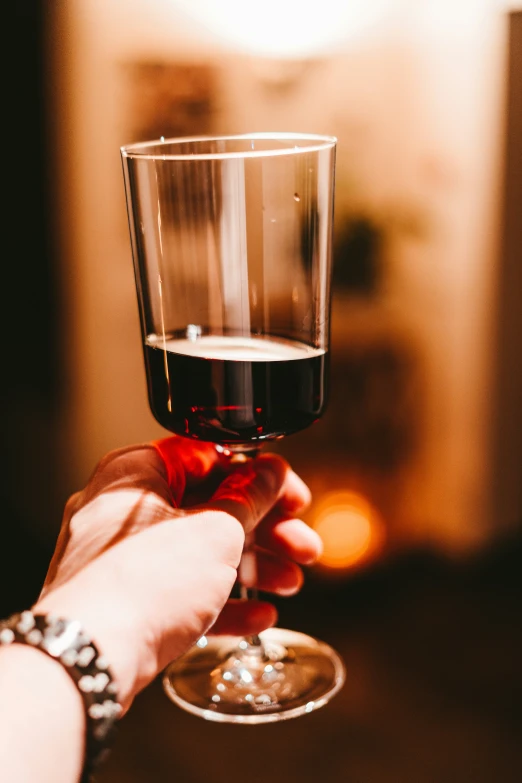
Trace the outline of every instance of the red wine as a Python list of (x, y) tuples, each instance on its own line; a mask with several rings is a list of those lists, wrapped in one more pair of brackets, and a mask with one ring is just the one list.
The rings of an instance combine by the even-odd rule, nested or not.
[(202, 335), (189, 340), (183, 332), (183, 337), (170, 336), (165, 339), (155, 335), (149, 337), (145, 346), (145, 357), (151, 410), (159, 423), (172, 432), (192, 438), (228, 445), (250, 443), (284, 436), (308, 427), (322, 414), (326, 401), (327, 353), (304, 343), (276, 338)]

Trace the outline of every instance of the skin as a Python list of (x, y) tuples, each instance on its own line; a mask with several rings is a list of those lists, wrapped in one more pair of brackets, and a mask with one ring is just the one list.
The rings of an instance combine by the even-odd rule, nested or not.
[[(300, 565), (313, 563), (322, 551), (319, 537), (297, 516), (311, 500), (308, 488), (280, 456), (266, 454), (246, 463), (230, 465), (209, 445), (174, 437), (151, 444), (135, 446), (110, 453), (100, 462), (84, 490), (70, 499), (42, 593), (33, 610), (80, 620), (110, 663), (124, 710), (129, 708), (135, 695), (156, 677), (166, 665), (189, 649), (205, 633), (246, 635), (262, 631), (276, 622), (276, 609), (267, 601), (242, 601), (230, 599), (246, 537), (256, 535), (257, 585), (264, 592), (290, 596), (300, 589), (304, 578)], [(15, 645), (0, 650), (0, 739), (0, 768), (11, 783), (26, 781), (69, 783), (78, 779), (82, 763), (84, 726), (82, 706), (77, 692), (60, 665), (38, 651)], [(22, 752), (23, 745), (32, 747), (31, 755)]]

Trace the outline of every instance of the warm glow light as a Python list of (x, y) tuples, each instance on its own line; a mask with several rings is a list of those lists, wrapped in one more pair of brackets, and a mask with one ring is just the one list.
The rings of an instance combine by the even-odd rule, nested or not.
[(308, 0), (264, 0), (260, 3), (253, 3), (246, 0), (174, 0), (183, 11), (209, 30), (225, 43), (243, 52), (264, 57), (287, 58), (304, 58), (326, 52), (333, 46), (357, 35), (378, 21), (391, 0), (323, 0), (319, 3)]
[(323, 500), (313, 523), (313, 527), (322, 539), (324, 548), (320, 563), (332, 569), (347, 569), (366, 558), (382, 539), (382, 529), (380, 521), (375, 511), (365, 498), (358, 494), (349, 492), (337, 492), (327, 495)]

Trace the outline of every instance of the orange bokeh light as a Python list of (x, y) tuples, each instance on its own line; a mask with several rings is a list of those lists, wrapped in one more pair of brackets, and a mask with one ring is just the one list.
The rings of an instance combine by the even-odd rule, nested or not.
[(365, 560), (375, 551), (382, 541), (383, 536), (382, 523), (376, 511), (364, 497), (354, 492), (331, 492), (322, 500), (318, 508), (312, 525), (323, 541), (324, 548), (319, 562), (324, 566), (334, 569), (348, 569)]

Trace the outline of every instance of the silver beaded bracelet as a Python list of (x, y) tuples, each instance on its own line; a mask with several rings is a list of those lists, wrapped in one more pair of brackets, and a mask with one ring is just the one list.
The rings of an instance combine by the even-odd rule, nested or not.
[(117, 689), (109, 669), (108, 663), (91, 640), (82, 629), (79, 622), (50, 615), (42, 615), (34, 614), (30, 611), (25, 611), (0, 622), (0, 645), (9, 645), (15, 643), (28, 645), (40, 650), (61, 663), (76, 685), (82, 698), (86, 716), (86, 745), (85, 762), (82, 783), (89, 781), (93, 772), (105, 758), (108, 753), (115, 729), (116, 720), (120, 717), (122, 708), (117, 699)]

